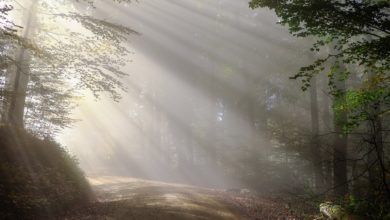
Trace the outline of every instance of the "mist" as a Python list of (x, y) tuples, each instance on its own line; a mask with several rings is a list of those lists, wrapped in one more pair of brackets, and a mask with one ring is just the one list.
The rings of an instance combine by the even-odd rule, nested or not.
[(389, 113), (390, 109), (390, 5), (387, 1), (289, 0), (69, 0), (8, 0), (0, 3), (0, 156), (0, 193), (0, 219), (152, 219), (171, 220), (314, 219), (318, 220), (367, 219), (389, 219), (390, 201)]
[[(141, 35), (129, 38), (128, 47), (132, 50), (131, 61), (123, 70), (130, 74), (124, 83), (127, 89), (119, 103), (105, 99), (99, 102), (89, 99), (83, 100), (75, 116), (83, 120), (63, 132), (58, 138), (78, 158), (87, 175), (108, 175), (127, 176), (223, 188), (253, 188), (265, 191), (290, 188), (292, 182), (300, 184), (299, 180), (307, 171), (305, 161), (297, 161), (299, 167), (288, 166), (288, 160), (299, 160), (299, 155), (294, 152), (287, 152), (280, 156), (279, 148), (285, 143), (279, 143), (273, 135), (271, 120), (291, 121), (302, 124), (302, 128), (310, 130), (310, 118), (305, 117), (310, 111), (308, 96), (300, 91), (299, 84), (288, 78), (310, 59), (310, 52), (305, 52), (309, 42), (292, 38), (286, 29), (277, 24), (278, 18), (270, 10), (250, 10), (246, 1), (225, 0), (212, 2), (174, 1), (147, 1), (121, 6), (103, 2), (97, 4), (96, 16), (131, 27)], [(302, 57), (301, 53), (307, 53), (306, 57)], [(303, 132), (298, 135), (310, 135)]]

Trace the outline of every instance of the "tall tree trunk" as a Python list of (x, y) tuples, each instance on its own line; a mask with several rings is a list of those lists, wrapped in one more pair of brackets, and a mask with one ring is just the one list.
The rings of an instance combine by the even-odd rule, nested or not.
[[(324, 183), (328, 189), (328, 187), (330, 188), (333, 184), (333, 168), (332, 164), (333, 158), (333, 154), (330, 147), (330, 142), (324, 140), (323, 145), (325, 142), (326, 146), (322, 146), (325, 150), (325, 154), (323, 155), (324, 167)], [(334, 130), (331, 113), (330, 110), (330, 101), (329, 94), (324, 92), (323, 97), (323, 113), (322, 117), (323, 123), (323, 131), (326, 135), (327, 134)], [(324, 90), (324, 91), (328, 91), (328, 77), (325, 76), (323, 80), (324, 84), (323, 86)]]
[[(187, 148), (188, 139), (187, 134), (186, 132), (185, 132), (181, 134), (181, 138), (182, 138), (179, 142), (177, 147), (178, 163), (178, 170), (180, 174), (185, 174), (186, 171), (188, 167)], [(183, 127), (182, 129), (184, 129)]]
[(351, 166), (351, 175), (353, 180), (352, 185), (352, 195), (358, 196), (360, 193), (360, 188), (358, 179), (360, 172), (359, 174), (358, 166), (358, 162), (357, 160), (353, 160)]
[[(16, 64), (15, 72), (9, 74), (14, 74), (13, 80), (11, 80), (12, 86), (12, 93), (11, 98), (9, 102), (8, 115), (8, 123), (12, 126), (19, 128), (24, 128), (24, 113), (26, 96), (29, 79), (30, 54), (26, 49), (22, 47), (18, 52), (16, 60)], [(36, 13), (37, 1), (33, 1), (30, 7), (26, 16), (26, 25), (24, 31), (23, 38), (27, 39), (31, 36), (34, 31), (34, 24)]]
[[(335, 136), (333, 150), (333, 168), (334, 180), (333, 178), (334, 186), (334, 191), (337, 196), (342, 196), (348, 193), (347, 166), (347, 150), (348, 136), (345, 134), (343, 134), (343, 126), (347, 121), (347, 112), (341, 112), (335, 115), (334, 125), (335, 129)], [(336, 88), (340, 91), (340, 95), (334, 98), (336, 102), (345, 102), (346, 83), (344, 79), (340, 81), (336, 76)]]
[[(383, 129), (382, 120), (380, 115), (381, 111), (381, 103), (376, 103), (368, 110), (371, 114), (371, 119), (368, 123), (369, 132), (371, 139), (370, 148), (368, 149), (367, 162), (369, 178), (369, 183), (370, 189), (377, 190), (384, 190), (387, 195), (389, 203), (390, 201), (390, 191), (386, 176), (386, 171), (384, 159)], [(368, 75), (369, 79), (375, 78), (375, 74), (370, 70)]]
[(316, 191), (320, 191), (323, 187), (323, 177), (322, 162), (321, 147), (319, 137), (319, 112), (318, 107), (317, 86), (317, 82), (316, 77), (313, 77), (311, 81), (310, 91), (311, 113), (311, 126), (312, 132), (311, 153), (311, 157), (313, 165), (313, 170), (314, 182)]

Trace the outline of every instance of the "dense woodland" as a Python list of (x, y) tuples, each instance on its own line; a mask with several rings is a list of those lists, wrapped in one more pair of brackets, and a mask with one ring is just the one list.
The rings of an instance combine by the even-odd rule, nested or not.
[[(84, 119), (90, 122), (82, 127), (88, 131), (65, 143), (78, 143), (75, 156), (79, 158), (81, 168), (89, 175), (128, 176), (225, 190), (229, 192), (246, 190), (255, 196), (276, 198), (300, 219), (390, 219), (390, 157), (389, 146), (390, 68), (390, 2), (386, 0), (257, 0), (237, 2), (231, 0), (151, 2), (68, 0), (22, 0), (18, 1), (0, 1), (0, 124), (0, 219), (26, 219), (33, 215), (38, 219), (58, 216), (77, 206), (88, 205), (95, 198), (75, 158), (61, 144), (58, 138), (64, 130), (70, 130)], [(144, 56), (157, 60), (159, 68), (147, 72), (130, 68), (141, 47)], [(85, 118), (76, 118), (74, 112), (83, 105), (83, 98), (103, 103), (92, 108)], [(187, 20), (178, 19), (184, 13)], [(152, 19), (156, 16), (165, 20)]]

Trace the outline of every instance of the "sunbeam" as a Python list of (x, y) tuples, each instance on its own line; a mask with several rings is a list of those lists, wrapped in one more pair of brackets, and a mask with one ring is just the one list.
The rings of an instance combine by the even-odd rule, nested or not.
[(317, 0), (213, 0), (8, 0), (0, 2), (0, 142), (0, 198), (0, 219), (113, 219), (160, 220), (289, 219), (343, 220), (348, 219), (389, 219), (390, 194), (388, 134), (390, 50), (389, 46), (390, 2), (379, 0)]

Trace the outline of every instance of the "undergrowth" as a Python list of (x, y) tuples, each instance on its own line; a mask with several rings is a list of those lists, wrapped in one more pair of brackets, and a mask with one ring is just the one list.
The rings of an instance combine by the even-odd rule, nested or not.
[(92, 199), (92, 193), (83, 173), (79, 168), (76, 160), (67, 153), (59, 144), (52, 140), (48, 139), (42, 140), (24, 131), (17, 130), (6, 127), (0, 127), (0, 219), (49, 219), (66, 211), (75, 206), (86, 204)]

